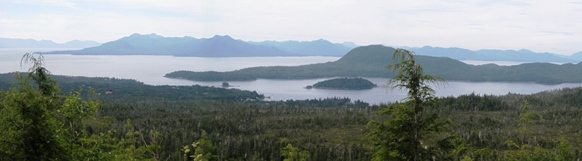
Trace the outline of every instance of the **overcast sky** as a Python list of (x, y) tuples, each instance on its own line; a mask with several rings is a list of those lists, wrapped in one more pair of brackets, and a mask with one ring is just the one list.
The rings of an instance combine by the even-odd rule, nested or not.
[(460, 47), (474, 50), (483, 49), (528, 49), (538, 52), (549, 52), (565, 55), (569, 55), (582, 50), (582, 0), (398, 0), (288, 0), (284, 1), (272, 0), (79, 0), (0, 0), (0, 37), (41, 39), (52, 40), (60, 43), (72, 40), (94, 40), (102, 43), (115, 40), (133, 33), (147, 34), (152, 33), (170, 37), (192, 36), (198, 38), (207, 38), (216, 35), (229, 35), (236, 39), (251, 41), (278, 40), (294, 40), (307, 41), (319, 39), (326, 39), (333, 42), (351, 41), (359, 45), (380, 44), (391, 46), (402, 46), (419, 47), (427, 45), (441, 47)]

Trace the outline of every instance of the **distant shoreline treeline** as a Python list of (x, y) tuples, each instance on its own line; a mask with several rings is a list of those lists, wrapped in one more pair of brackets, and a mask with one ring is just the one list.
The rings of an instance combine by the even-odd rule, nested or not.
[[(238, 70), (225, 72), (207, 71), (203, 72), (185, 71), (177, 71), (166, 74), (165, 77), (201, 81), (250, 81), (258, 79), (305, 79), (339, 77), (366, 77), (389, 78), (393, 77), (396, 73), (392, 73), (385, 67), (392, 62), (391, 56), (395, 49), (390, 47), (386, 47), (381, 45), (372, 45), (353, 49), (339, 60), (333, 62), (296, 66), (251, 67)], [(426, 74), (442, 77), (447, 80), (456, 81), (485, 82), (530, 82), (544, 84), (577, 83), (582, 82), (582, 64), (571, 64), (569, 63), (560, 65), (547, 63), (529, 63), (513, 66), (499, 66), (494, 64), (476, 65), (469, 65), (453, 59), (442, 57), (433, 57), (417, 55), (417, 62), (423, 66)]]
[[(79, 90), (81, 88), (85, 90), (93, 89), (96, 94), (106, 98), (108, 97), (123, 98), (134, 98), (155, 97), (168, 99), (185, 100), (260, 100), (264, 99), (264, 95), (260, 94), (255, 91), (248, 91), (237, 89), (230, 89), (197, 85), (187, 86), (159, 85), (148, 85), (138, 81), (129, 79), (124, 79), (100, 77), (61, 76), (55, 75), (51, 75), (52, 79), (56, 80), (62, 91), (66, 93)], [(13, 86), (17, 83), (16, 77), (17, 73), (7, 73), (3, 74), (0, 74), (0, 90), (6, 90)], [(23, 73), (20, 75), (25, 75), (28, 73)]]

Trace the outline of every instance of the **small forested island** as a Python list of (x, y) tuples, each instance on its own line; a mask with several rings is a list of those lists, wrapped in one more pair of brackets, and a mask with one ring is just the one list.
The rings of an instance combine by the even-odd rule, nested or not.
[(366, 79), (360, 78), (354, 78), (345, 77), (341, 78), (338, 78), (321, 81), (316, 83), (312, 86), (308, 86), (305, 88), (313, 88), (328, 89), (347, 90), (362, 90), (371, 89), (377, 86), (377, 85), (373, 83)]

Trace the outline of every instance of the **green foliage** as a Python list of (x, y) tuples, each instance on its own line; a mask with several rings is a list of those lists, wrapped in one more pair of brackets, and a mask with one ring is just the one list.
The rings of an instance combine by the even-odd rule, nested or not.
[(351, 90), (358, 90), (371, 89), (377, 86), (368, 80), (361, 78), (334, 78), (336, 79), (331, 79), (318, 82), (313, 85), (314, 88), (330, 89)]
[[(522, 103), (522, 107), (521, 112), (519, 115), (519, 123), (518, 125), (519, 131), (523, 138), (525, 138), (521, 140), (526, 140), (524, 139), (529, 136), (527, 136), (529, 130), (527, 127), (528, 125), (533, 123), (533, 119), (539, 118), (540, 116), (540, 115), (529, 111), (529, 105), (527, 101), (525, 101)], [(522, 142), (522, 146), (528, 146)]]
[[(20, 81), (19, 86), (8, 91), (2, 92), (0, 99), (2, 103), (0, 114), (2, 117), (0, 128), (0, 141), (2, 144), (0, 150), (7, 154), (1, 155), (1, 160), (67, 160), (71, 159), (67, 154), (66, 144), (67, 140), (63, 138), (64, 130), (60, 128), (62, 121), (54, 111), (60, 109), (60, 102), (59, 91), (54, 82), (48, 76), (48, 71), (42, 67), (42, 57), (34, 57), (30, 54), (26, 54), (23, 58), (23, 62), (31, 62), (34, 64), (26, 78), (19, 76)], [(30, 83), (32, 80), (37, 86), (36, 90)]]
[(447, 97), (439, 98), (441, 107), (449, 108), (453, 108), (457, 110), (472, 111), (502, 111), (511, 110), (511, 108), (505, 103), (503, 101), (500, 97), (491, 95), (478, 95), (474, 93), (467, 94), (454, 97), (451, 96)]
[(3, 144), (1, 151), (8, 153), (2, 160), (40, 160), (69, 159), (64, 157), (67, 152), (65, 148), (64, 140), (58, 136), (63, 132), (58, 131), (60, 122), (56, 119), (57, 115), (51, 111), (57, 108), (53, 98), (45, 96), (39, 92), (36, 91), (24, 80), (21, 89), (13, 89), (7, 92), (2, 92), (2, 107), (0, 113), (2, 116), (2, 125), (0, 125), (0, 140)]
[(299, 148), (298, 147), (294, 147), (289, 141), (288, 139), (281, 139), (280, 144), (287, 145), (281, 149), (281, 156), (285, 157), (284, 161), (305, 161), (309, 160), (310, 155), (308, 151), (304, 150), (299, 150)]
[(523, 147), (522, 149), (506, 151), (501, 157), (501, 160), (516, 161), (568, 161), (576, 159), (571, 151), (571, 146), (562, 139), (556, 148), (557, 149), (545, 149), (538, 146), (532, 147)]
[(207, 132), (203, 130), (201, 134), (201, 138), (195, 142), (192, 143), (191, 146), (187, 146), (183, 147), (182, 151), (184, 152), (184, 160), (191, 160), (188, 158), (192, 158), (193, 161), (207, 161), (215, 159), (216, 157), (217, 156), (213, 155), (214, 151), (215, 150), (211, 140), (208, 140)]
[[(27, 53), (23, 58), (23, 63), (33, 63), (26, 78), (18, 75), (19, 85), (7, 91), (3, 91), (0, 97), (0, 140), (0, 160), (122, 160), (141, 160), (145, 159), (135, 153), (145, 153), (140, 150), (148, 148), (152, 150), (159, 149), (159, 145), (141, 147), (127, 146), (127, 143), (135, 145), (137, 141), (135, 137), (138, 133), (130, 133), (120, 141), (114, 139), (109, 135), (102, 134), (98, 136), (87, 131), (89, 120), (99, 120), (95, 116), (98, 112), (100, 102), (95, 100), (82, 100), (80, 91), (72, 92), (68, 95), (62, 93), (54, 80), (49, 76), (49, 72), (42, 66), (43, 59), (42, 55), (36, 56)], [(91, 90), (89, 95), (94, 99), (95, 95)], [(114, 153), (122, 149), (123, 153)], [(30, 85), (32, 81), (36, 86)], [(113, 152), (113, 157), (109, 155)]]
[(545, 149), (537, 145), (533, 146), (525, 143), (524, 140), (527, 140), (529, 131), (528, 126), (533, 123), (533, 119), (540, 118), (540, 115), (529, 111), (529, 104), (527, 101), (523, 101), (521, 106), (521, 110), (519, 116), (518, 126), (520, 137), (521, 143), (517, 143), (512, 140), (508, 140), (505, 142), (512, 150), (505, 152), (503, 156), (502, 155), (503, 160), (512, 160), (519, 161), (517, 160), (532, 161), (559, 161), (574, 160), (574, 156), (571, 151), (571, 145), (564, 140), (562, 138), (555, 149)]
[(429, 85), (442, 80), (428, 75), (424, 75), (420, 66), (415, 61), (413, 53), (407, 50), (402, 49), (398, 49), (394, 52), (393, 60), (396, 62), (388, 67), (398, 73), (389, 83), (394, 88), (404, 89), (409, 92), (403, 103), (390, 105), (386, 108), (381, 109), (378, 114), (389, 117), (383, 124), (372, 120), (369, 124), (374, 128), (369, 134), (373, 142), (372, 143), (376, 150), (373, 154), (373, 160), (429, 160), (432, 158), (446, 156), (450, 150), (454, 149), (453, 141), (454, 137), (446, 137), (442, 140), (437, 141), (429, 139), (437, 134), (448, 123), (445, 121), (441, 121), (437, 114), (432, 114), (427, 112), (427, 108), (434, 108), (438, 105), (434, 97), (434, 91)]
[[(283, 101), (277, 102), (219, 101), (209, 100), (205, 101), (191, 100), (166, 100), (159, 98), (149, 98), (151, 99), (113, 100), (104, 103), (100, 111), (102, 115), (111, 116), (117, 120), (129, 118), (140, 131), (147, 131), (154, 128), (160, 131), (162, 138), (160, 144), (163, 148), (160, 155), (166, 157), (170, 160), (184, 160), (184, 153), (177, 153), (186, 145), (191, 145), (193, 140), (198, 141), (201, 137), (200, 130), (208, 131), (208, 141), (212, 141), (215, 150), (216, 160), (278, 160), (281, 156), (280, 149), (287, 145), (279, 144), (280, 138), (287, 138), (303, 150), (309, 151), (311, 160), (369, 160), (368, 149), (363, 143), (366, 123), (373, 117), (372, 112), (378, 108), (374, 107), (330, 106), (318, 107), (326, 103), (319, 103), (315, 101), (293, 102), (298, 104), (287, 104)], [(109, 130), (123, 132), (122, 126), (124, 122), (116, 121)], [(190, 148), (190, 153), (194, 152), (195, 148)], [(187, 154), (188, 158), (194, 154)]]

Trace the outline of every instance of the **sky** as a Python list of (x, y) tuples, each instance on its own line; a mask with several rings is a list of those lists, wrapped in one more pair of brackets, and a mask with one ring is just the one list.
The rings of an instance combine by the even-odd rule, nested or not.
[(338, 43), (349, 41), (359, 45), (380, 44), (391, 46), (421, 47), (425, 45), (439, 47), (456, 47), (474, 50), (485, 49), (517, 50), (521, 49), (567, 55), (582, 51), (582, 0), (345, 0), (78, 0), (0, 0), (0, 37), (9, 38), (26, 38), (50, 40), (61, 43), (73, 40), (91, 40), (103, 43), (136, 33), (146, 34), (153, 33), (169, 37), (178, 37), (189, 36), (199, 38), (207, 38), (217, 35), (229, 35), (234, 38), (246, 41), (261, 41), (270, 40), (283, 41), (290, 40), (307, 41), (323, 39)]

